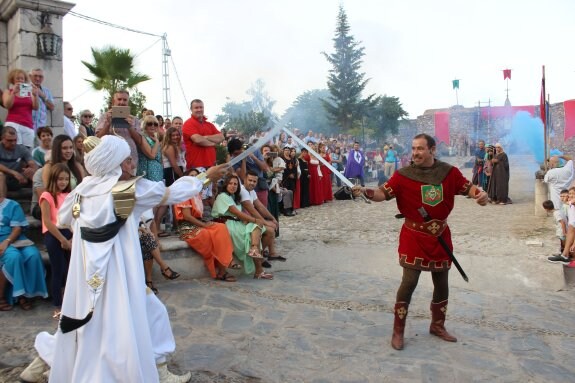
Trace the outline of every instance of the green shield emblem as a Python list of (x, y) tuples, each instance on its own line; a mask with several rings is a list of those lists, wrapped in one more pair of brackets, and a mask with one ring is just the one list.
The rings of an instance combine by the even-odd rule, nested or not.
[(421, 185), (422, 202), (425, 204), (431, 206), (435, 206), (443, 201), (443, 192), (442, 185)]

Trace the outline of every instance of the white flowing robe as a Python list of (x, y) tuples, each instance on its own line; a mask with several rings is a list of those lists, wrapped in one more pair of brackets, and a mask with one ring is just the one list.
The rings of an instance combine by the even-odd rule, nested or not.
[(58, 329), (54, 340), (47, 336), (37, 338), (36, 347), (39, 353), (51, 366), (50, 381), (66, 383), (159, 382), (155, 360), (173, 351), (175, 347), (169, 322), (160, 320), (163, 314), (149, 305), (148, 299), (155, 300), (154, 305), (162, 304), (154, 297), (146, 297), (144, 270), (138, 235), (138, 222), (143, 212), (159, 204), (167, 192), (166, 204), (175, 204), (189, 199), (202, 191), (202, 182), (192, 177), (182, 177), (167, 189), (163, 183), (139, 179), (136, 184), (136, 201), (134, 209), (116, 237), (102, 243), (90, 243), (81, 239), (80, 227), (100, 227), (115, 221), (112, 197), (110, 193), (81, 198), (81, 214), (77, 220), (72, 217), (72, 207), (77, 189), (71, 192), (59, 209), (59, 224), (68, 224), (73, 228), (72, 253), (61, 314), (78, 320), (84, 318), (92, 308), (95, 291), (85, 282), (97, 274), (104, 280), (95, 303), (93, 317), (87, 324), (74, 331), (64, 334)]
[(561, 190), (568, 189), (575, 178), (575, 171), (572, 160), (569, 160), (563, 167), (559, 167), (548, 170), (544, 177), (544, 182), (549, 185), (549, 198), (553, 203), (555, 209), (560, 209), (563, 203), (560, 198), (560, 194)]

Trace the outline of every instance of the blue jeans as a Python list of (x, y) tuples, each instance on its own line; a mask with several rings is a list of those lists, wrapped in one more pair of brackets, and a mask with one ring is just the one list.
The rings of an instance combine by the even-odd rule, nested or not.
[[(70, 252), (62, 249), (60, 241), (49, 232), (46, 232), (44, 240), (49, 256), (51, 267), (51, 287), (52, 301), (54, 306), (59, 307), (62, 305), (62, 297), (63, 299), (62, 288), (65, 286), (70, 257)], [(66, 229), (60, 229), (60, 231), (65, 238), (69, 240), (72, 236), (71, 230)]]

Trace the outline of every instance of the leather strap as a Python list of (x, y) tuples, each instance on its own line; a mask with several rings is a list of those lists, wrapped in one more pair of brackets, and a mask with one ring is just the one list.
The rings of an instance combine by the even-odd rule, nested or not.
[(404, 226), (409, 229), (412, 230), (427, 234), (434, 237), (439, 237), (447, 227), (447, 221), (437, 219), (433, 219), (429, 221), (425, 222), (417, 222), (412, 220), (408, 218), (405, 218)]

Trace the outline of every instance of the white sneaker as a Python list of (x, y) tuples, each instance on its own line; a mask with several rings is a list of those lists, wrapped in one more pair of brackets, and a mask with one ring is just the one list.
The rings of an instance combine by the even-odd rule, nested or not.
[(36, 357), (26, 368), (20, 375), (19, 377), (23, 382), (30, 383), (34, 383), (41, 382), (43, 378), (43, 374), (48, 368), (48, 366), (40, 357)]
[(187, 372), (186, 374), (182, 375), (176, 375), (170, 372), (167, 368), (167, 363), (162, 363), (157, 365), (158, 374), (160, 383), (188, 383), (191, 378), (191, 372)]

